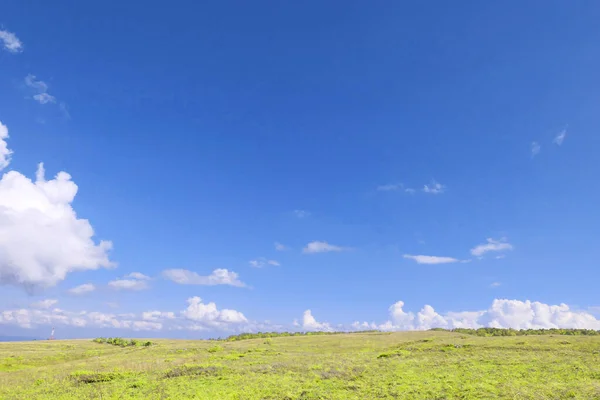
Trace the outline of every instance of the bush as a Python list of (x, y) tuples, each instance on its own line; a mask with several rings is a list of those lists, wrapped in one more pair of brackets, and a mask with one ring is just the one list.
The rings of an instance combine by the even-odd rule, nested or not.
[(93, 339), (93, 342), (103, 344), (105, 343), (113, 345), (122, 347), (141, 346), (147, 347), (152, 345), (152, 342), (148, 341), (144, 342), (134, 339), (127, 340), (122, 338), (103, 338), (102, 337)]

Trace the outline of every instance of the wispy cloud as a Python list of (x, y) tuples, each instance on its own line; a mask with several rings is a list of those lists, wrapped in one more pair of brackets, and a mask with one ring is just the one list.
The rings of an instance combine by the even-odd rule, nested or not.
[(249, 261), (249, 264), (253, 267), (258, 268), (262, 268), (268, 266), (279, 266), (281, 265), (278, 261), (274, 260), (269, 260), (263, 257), (253, 260)]
[(162, 272), (164, 278), (179, 284), (212, 286), (217, 285), (228, 285), (240, 287), (246, 287), (245, 283), (239, 280), (239, 275), (233, 271), (229, 271), (226, 269), (215, 269), (210, 275), (206, 276), (199, 275), (195, 272), (183, 269), (169, 269)]
[(556, 135), (552, 142), (559, 146), (563, 143), (567, 134), (567, 130), (565, 129), (564, 129)]
[(494, 282), (490, 284), (490, 287), (495, 288), (501, 286), (501, 282)]
[(403, 189), (404, 187), (405, 186), (401, 183), (394, 183), (390, 184), (387, 184), (378, 186), (377, 189), (379, 191), (398, 191)]
[(416, 193), (416, 190), (412, 188), (406, 188), (404, 191), (409, 194), (411, 194), (411, 195)]
[(35, 75), (30, 74), (25, 77), (25, 83), (29, 88), (33, 89), (37, 93), (33, 95), (33, 99), (41, 104), (56, 103), (56, 98), (48, 93), (48, 85), (43, 81), (37, 80)]
[(79, 295), (91, 292), (95, 290), (96, 289), (95, 285), (89, 283), (87, 284), (83, 284), (75, 287), (68, 290), (68, 293), (76, 295)]
[(349, 250), (349, 248), (333, 245), (323, 241), (314, 241), (309, 243), (304, 247), (303, 252), (309, 254), (314, 253), (335, 252), (339, 252)]
[(424, 184), (423, 191), (423, 192), (436, 195), (439, 194), (444, 193), (446, 189), (446, 186), (439, 183), (434, 180), (433, 180), (431, 184), (425, 185)]
[(448, 257), (433, 256), (425, 255), (415, 255), (405, 254), (402, 256), (406, 259), (410, 259), (415, 261), (419, 264), (439, 264), (454, 263), (462, 261), (456, 258)]
[(134, 279), (118, 279), (108, 282), (108, 286), (116, 290), (131, 290), (136, 291), (148, 289), (149, 287), (146, 281)]
[(139, 280), (150, 280), (150, 277), (139, 272), (133, 272), (125, 276), (125, 278), (131, 278)]
[(279, 251), (286, 251), (290, 249), (289, 247), (285, 245), (278, 242), (275, 242), (274, 245), (276, 250)]
[(54, 299), (45, 299), (31, 304), (31, 307), (41, 309), (49, 309), (58, 303), (58, 300)]
[(14, 33), (9, 32), (5, 30), (0, 30), (0, 40), (2, 43), (2, 47), (6, 50), (12, 53), (17, 53), (22, 51), (23, 47), (22, 43)]
[(294, 215), (298, 218), (305, 218), (310, 216), (311, 214), (309, 211), (297, 209), (293, 211)]
[(497, 240), (491, 238), (487, 238), (486, 243), (482, 244), (476, 246), (470, 250), (471, 254), (478, 257), (482, 256), (488, 252), (496, 252), (509, 251), (513, 249), (513, 246), (508, 242), (506, 238), (501, 238)]
[(541, 147), (539, 143), (535, 141), (531, 143), (531, 156), (534, 157), (541, 152)]

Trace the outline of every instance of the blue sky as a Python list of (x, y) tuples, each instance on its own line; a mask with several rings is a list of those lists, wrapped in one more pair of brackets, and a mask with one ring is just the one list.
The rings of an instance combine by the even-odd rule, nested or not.
[[(600, 4), (551, 1), (442, 4), (338, 2), (173, 2), (169, 4), (128, 2), (23, 2), (12, 0), (0, 4), (0, 122), (0, 167), (5, 160), (0, 195), (0, 334), (44, 335), (53, 324), (64, 338), (96, 335), (204, 337), (258, 329), (350, 329), (355, 320), (379, 329), (424, 329), (434, 326), (590, 327), (600, 330), (597, 260), (599, 147)], [(44, 162), (45, 180), (35, 180), (39, 162)], [(94, 290), (73, 294), (78, 285), (93, 285)]]

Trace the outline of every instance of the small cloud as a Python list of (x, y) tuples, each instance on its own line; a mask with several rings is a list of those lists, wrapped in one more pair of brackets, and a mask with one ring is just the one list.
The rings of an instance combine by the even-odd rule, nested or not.
[(303, 253), (311, 254), (312, 253), (337, 252), (346, 251), (350, 249), (348, 248), (329, 244), (326, 242), (318, 241), (314, 241), (307, 244), (305, 248), (303, 249)]
[(552, 142), (559, 146), (561, 146), (565, 139), (567, 132), (567, 131), (568, 130), (564, 129), (559, 133), (556, 135)]
[(298, 209), (293, 211), (296, 217), (299, 218), (305, 218), (310, 216), (311, 214), (310, 212), (305, 210), (300, 210)]
[(286, 251), (290, 249), (289, 247), (278, 242), (275, 242), (275, 249), (278, 251)]
[(498, 255), (494, 258), (498, 259), (502, 259), (506, 257), (506, 256), (505, 254), (502, 254)]
[(47, 93), (41, 93), (33, 96), (34, 100), (39, 101), (37, 102), (41, 104), (54, 103), (56, 102), (56, 98), (53, 96)]
[(412, 188), (406, 188), (404, 191), (407, 193), (412, 195), (416, 193), (416, 190)]
[(501, 286), (501, 282), (494, 282), (490, 284), (490, 287), (495, 288)]
[[(303, 330), (310, 331), (321, 331), (330, 332), (334, 330), (329, 323), (325, 322), (318, 322), (312, 314), (311, 310), (306, 310), (303, 315), (302, 325), (301, 326)], [(298, 326), (298, 323), (295, 319), (296, 326)]]
[(140, 280), (150, 280), (150, 277), (138, 272), (133, 272), (125, 276), (125, 278), (130, 278)]
[(275, 260), (269, 260), (263, 257), (261, 257), (255, 260), (252, 260), (248, 263), (253, 267), (258, 268), (262, 268), (266, 266), (280, 266), (279, 262)]
[(49, 309), (58, 303), (58, 300), (54, 299), (46, 299), (41, 301), (35, 302), (31, 304), (31, 307), (41, 309)]
[(497, 240), (491, 238), (487, 238), (487, 243), (481, 244), (476, 246), (470, 250), (471, 254), (474, 256), (480, 257), (481, 256), (488, 252), (493, 252), (508, 251), (513, 249), (513, 246), (508, 242), (506, 238), (502, 238)]
[(424, 185), (423, 190), (423, 192), (436, 195), (439, 194), (444, 193), (446, 188), (445, 185), (443, 185), (433, 180), (431, 184), (427, 185)]
[(133, 279), (119, 279), (108, 282), (108, 286), (116, 290), (130, 290), (137, 291), (144, 290), (149, 288), (147, 282), (139, 280)]
[(0, 30), (0, 41), (2, 44), (4, 49), (12, 53), (17, 53), (22, 51), (23, 45), (22, 43), (15, 34), (4, 30)]
[(59, 103), (59, 108), (60, 110), (63, 114), (66, 119), (70, 119), (71, 117), (67, 104), (63, 102)]
[(31, 74), (30, 74), (25, 77), (25, 85), (32, 89), (37, 93), (32, 98), (41, 104), (56, 103), (56, 98), (48, 93), (48, 85), (44, 82), (40, 80), (36, 80), (36, 76)]
[(377, 189), (379, 191), (397, 191), (403, 189), (403, 187), (404, 187), (402, 183), (393, 183), (395, 184), (390, 184), (382, 185), (378, 186)]
[(405, 254), (402, 256), (406, 259), (410, 259), (415, 261), (419, 264), (443, 264), (450, 263), (463, 262), (463, 261), (450, 257), (429, 256), (427, 255), (413, 255)]
[(534, 157), (541, 152), (541, 147), (539, 143), (534, 141), (534, 142), (531, 143), (531, 156)]
[(116, 302), (106, 302), (105, 304), (109, 307), (114, 309), (119, 308), (119, 304)]
[(246, 287), (245, 283), (239, 280), (239, 275), (233, 271), (229, 271), (226, 269), (215, 269), (210, 275), (206, 276), (199, 275), (195, 272), (183, 269), (169, 269), (162, 272), (164, 278), (179, 284), (192, 285), (203, 285), (207, 286), (222, 285), (228, 285), (240, 287)]
[(79, 295), (91, 292), (95, 290), (96, 289), (95, 285), (91, 284), (87, 283), (89, 284), (83, 284), (75, 287), (68, 290), (68, 293), (76, 295)]

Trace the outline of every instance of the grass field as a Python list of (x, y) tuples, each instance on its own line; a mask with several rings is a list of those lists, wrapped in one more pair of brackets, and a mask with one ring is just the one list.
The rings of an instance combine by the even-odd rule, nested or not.
[(371, 333), (241, 340), (236, 342), (172, 340), (152, 340), (152, 346), (122, 347), (83, 340), (0, 343), (0, 398), (7, 399), (286, 399), (600, 399), (600, 337), (562, 336), (479, 337), (448, 332), (405, 332), (401, 333)]

